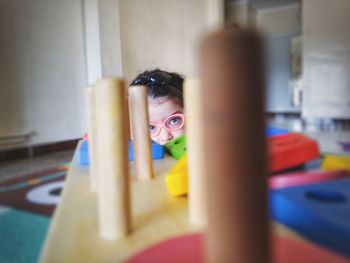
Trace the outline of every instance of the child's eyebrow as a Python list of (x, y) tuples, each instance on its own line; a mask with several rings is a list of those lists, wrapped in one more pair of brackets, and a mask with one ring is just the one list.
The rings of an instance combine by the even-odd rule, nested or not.
[(183, 111), (179, 110), (176, 111), (168, 115), (169, 116), (179, 113), (183, 113)]

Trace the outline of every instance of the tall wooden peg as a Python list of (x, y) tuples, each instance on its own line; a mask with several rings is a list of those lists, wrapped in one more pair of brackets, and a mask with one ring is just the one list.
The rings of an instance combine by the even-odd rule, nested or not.
[(148, 102), (148, 94), (146, 86), (130, 86), (129, 89), (129, 105), (130, 109), (131, 125), (133, 138), (133, 142), (135, 161), (135, 171), (137, 179), (150, 179), (154, 176), (153, 167), (150, 136), (149, 131)]
[(125, 94), (123, 82), (113, 78), (104, 78), (97, 81), (96, 86), (97, 125), (98, 157), (98, 172), (99, 176), (98, 199), (99, 229), (102, 238), (113, 240), (126, 236), (130, 230), (131, 225), (130, 210), (130, 182), (127, 143), (126, 115)]
[(89, 161), (90, 165), (89, 169), (90, 183), (90, 188), (93, 192), (97, 192), (98, 186), (98, 170), (96, 146), (97, 146), (97, 139), (96, 106), (95, 101), (94, 86), (88, 86), (86, 90), (86, 101), (87, 115), (88, 133), (89, 137), (88, 141), (89, 147)]
[(184, 83), (184, 95), (186, 119), (186, 137), (187, 135), (186, 146), (188, 161), (189, 187), (189, 218), (191, 223), (197, 226), (204, 226), (206, 223), (206, 215), (205, 182), (203, 166), (203, 122), (203, 114), (202, 95), (202, 90), (198, 79), (192, 78), (187, 78)]
[(269, 239), (267, 207), (267, 178), (266, 151), (264, 120), (264, 69), (262, 41), (259, 35), (253, 31), (248, 30), (227, 29), (213, 33), (204, 39), (201, 48), (200, 76), (203, 89), (204, 120), (204, 134), (205, 158), (203, 163), (206, 179), (208, 203), (208, 227), (207, 240), (208, 262), (233, 262), (262, 263), (269, 262)]

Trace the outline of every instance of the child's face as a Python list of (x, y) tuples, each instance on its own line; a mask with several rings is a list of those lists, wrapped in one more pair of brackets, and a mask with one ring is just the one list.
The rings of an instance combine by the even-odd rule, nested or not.
[(165, 97), (157, 98), (150, 98), (149, 96), (148, 101), (149, 116), (150, 124), (150, 129), (151, 139), (159, 144), (164, 145), (169, 141), (176, 138), (184, 133), (183, 118), (183, 107), (177, 103), (175, 99)]

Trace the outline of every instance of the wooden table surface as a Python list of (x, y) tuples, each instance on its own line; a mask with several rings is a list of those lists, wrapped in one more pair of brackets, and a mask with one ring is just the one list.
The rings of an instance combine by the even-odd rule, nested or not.
[[(165, 185), (164, 178), (169, 170), (176, 162), (174, 158), (167, 156), (162, 160), (155, 160), (154, 165), (156, 176), (152, 181), (136, 181), (133, 176), (131, 185), (132, 189), (132, 233), (125, 239), (113, 241), (104, 240), (99, 237), (98, 231), (97, 208), (97, 195), (90, 191), (88, 172), (88, 167), (84, 167), (77, 164), (77, 150), (68, 173), (61, 199), (55, 212), (40, 259), (41, 263), (70, 262), (120, 262), (140, 251), (159, 241), (182, 234), (199, 231), (189, 223), (187, 207), (188, 203), (186, 197), (174, 198), (168, 194)], [(305, 242), (298, 234), (279, 224), (272, 222), (273, 233)], [(134, 166), (131, 162), (131, 174)]]

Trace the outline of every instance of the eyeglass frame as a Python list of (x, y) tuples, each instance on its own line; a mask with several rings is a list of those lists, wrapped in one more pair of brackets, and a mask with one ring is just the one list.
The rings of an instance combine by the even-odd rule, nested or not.
[[(151, 122), (150, 125), (151, 125), (155, 124), (159, 126), (160, 124), (160, 127), (159, 131), (156, 135), (152, 135), (150, 131), (150, 134), (153, 139), (154, 138), (159, 136), (161, 132), (161, 131), (164, 127), (167, 131), (176, 131), (182, 129), (184, 127), (185, 119), (185, 114), (183, 113), (176, 113), (167, 117), (161, 124), (155, 122)], [(182, 125), (178, 128), (174, 129), (169, 128), (164, 124), (171, 118), (175, 116), (181, 116), (181, 117), (183, 121)]]

